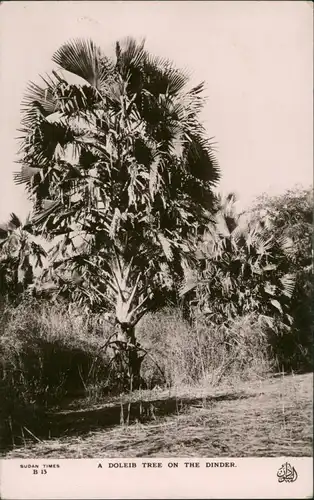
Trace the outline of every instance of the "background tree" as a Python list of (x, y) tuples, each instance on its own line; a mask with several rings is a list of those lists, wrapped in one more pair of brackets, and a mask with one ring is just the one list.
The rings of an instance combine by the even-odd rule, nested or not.
[(275, 237), (272, 233), (272, 222), (266, 217), (261, 220), (256, 220), (248, 214), (239, 214), (235, 207), (236, 198), (231, 194), (224, 199), (220, 197), (220, 207), (215, 216), (215, 222), (209, 226), (198, 249), (198, 256), (200, 264), (198, 273), (187, 275), (181, 290), (181, 296), (189, 294), (189, 299), (191, 308), (202, 314), (208, 322), (226, 325), (237, 317), (242, 317), (254, 313), (258, 321), (266, 324), (268, 328), (275, 329), (277, 323), (290, 325), (292, 321), (289, 311), (289, 305), (294, 289), (295, 278), (289, 265), (291, 257), (292, 243), (287, 237), (282, 235)]
[(258, 218), (267, 216), (271, 220), (276, 237), (284, 234), (293, 240), (293, 259), (296, 271), (307, 270), (311, 267), (312, 261), (312, 243), (313, 199), (313, 190), (310, 188), (307, 189), (296, 187), (280, 195), (272, 196), (264, 194), (258, 198), (250, 210), (253, 215)]
[(43, 259), (47, 254), (31, 232), (31, 228), (28, 217), (24, 225), (15, 213), (11, 213), (8, 223), (0, 224), (0, 296), (7, 297), (11, 300), (20, 299), (23, 292), (33, 283), (35, 267), (43, 267)]
[(313, 248), (312, 244), (313, 232), (313, 189), (296, 187), (287, 191), (283, 195), (271, 196), (265, 194), (257, 199), (251, 210), (252, 216), (256, 218), (267, 217), (271, 221), (273, 234), (275, 239), (285, 236), (289, 237), (293, 243), (291, 249), (291, 258), (289, 262), (289, 268), (296, 277), (296, 284), (293, 299), (290, 303), (289, 312), (293, 319), (293, 327), (289, 335), (273, 338), (274, 347), (280, 362), (280, 366), (296, 369), (312, 369), (312, 361), (313, 329), (314, 320), (313, 297)]
[(43, 87), (31, 82), (23, 104), (21, 155), (21, 170), (15, 177), (17, 183), (26, 183), (35, 211), (32, 221), (37, 233), (52, 240), (50, 276), (77, 301), (88, 303), (91, 308), (111, 309), (120, 330), (116, 343), (127, 352), (130, 379), (136, 388), (140, 383), (140, 358), (134, 332), (135, 325), (148, 310), (161, 304), (164, 297), (175, 290), (183, 275), (183, 269), (191, 264), (192, 251), (208, 224), (213, 206), (212, 186), (219, 180), (219, 171), (212, 147), (199, 120), (199, 115), (203, 105), (203, 84), (190, 88), (188, 75), (174, 68), (169, 61), (154, 57), (145, 50), (144, 43), (136, 43), (132, 38), (116, 43), (114, 58), (109, 58), (91, 41), (77, 40), (66, 43), (52, 56), (59, 69), (43, 80)]

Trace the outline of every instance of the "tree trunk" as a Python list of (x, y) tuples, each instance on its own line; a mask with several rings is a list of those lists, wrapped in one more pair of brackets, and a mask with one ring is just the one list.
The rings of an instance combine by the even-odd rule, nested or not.
[(120, 325), (120, 330), (123, 341), (123, 348), (125, 355), (127, 367), (127, 375), (129, 386), (130, 391), (139, 389), (142, 385), (141, 370), (141, 366), (144, 356), (141, 355), (140, 351), (140, 347), (138, 342), (136, 342), (135, 333), (134, 327), (129, 325), (125, 323)]

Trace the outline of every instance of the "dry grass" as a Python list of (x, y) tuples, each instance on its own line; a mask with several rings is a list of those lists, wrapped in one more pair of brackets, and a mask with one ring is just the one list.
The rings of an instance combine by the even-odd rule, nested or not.
[[(159, 405), (151, 415), (151, 420), (146, 423), (136, 422), (128, 426), (118, 425), (88, 432), (84, 435), (66, 436), (14, 449), (5, 456), (9, 458), (72, 458), (137, 457), (237, 457), (312, 456), (312, 400), (313, 378), (312, 374), (273, 378), (266, 381), (260, 381), (243, 384), (237, 391), (230, 392), (221, 388), (212, 391), (200, 387), (197, 393), (193, 390), (193, 397), (185, 391), (178, 392), (175, 397), (176, 405), (167, 415), (159, 416), (158, 410), (169, 401), (173, 401), (173, 395), (161, 391), (158, 397)], [(151, 391), (145, 401), (156, 399), (156, 394)], [(72, 411), (67, 412), (69, 419), (79, 412)], [(112, 401), (111, 406), (116, 403)]]
[[(145, 315), (135, 329), (141, 343), (153, 356), (147, 356), (142, 366), (142, 374), (150, 389), (157, 384), (166, 384), (170, 387), (186, 385), (190, 386), (198, 384), (205, 380), (209, 385), (217, 385), (235, 378), (243, 380), (250, 380), (267, 376), (274, 368), (275, 363), (270, 354), (266, 331), (259, 323), (256, 316), (252, 314), (236, 318), (227, 325), (207, 324), (201, 316), (196, 318), (192, 326), (182, 319), (182, 314), (178, 309), (166, 308), (160, 311)], [(165, 375), (160, 378), (160, 370)]]

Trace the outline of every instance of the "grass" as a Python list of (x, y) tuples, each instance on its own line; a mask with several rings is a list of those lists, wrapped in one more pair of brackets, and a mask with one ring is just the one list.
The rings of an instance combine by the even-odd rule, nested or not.
[[(171, 391), (146, 391), (123, 399), (113, 398), (105, 404), (89, 408), (68, 407), (65, 411), (51, 413), (51, 423), (60, 434), (54, 438), (32, 443), (25, 441), (24, 447), (14, 448), (6, 454), (6, 458), (68, 458), (171, 457), (239, 457), (312, 456), (312, 404), (313, 374), (304, 374), (275, 377), (262, 381), (242, 383), (236, 387), (221, 386), (211, 390), (203, 386), (194, 390), (190, 389)], [(128, 409), (131, 409), (130, 425), (121, 424), (121, 416), (125, 424)]]
[(284, 455), (307, 456), (312, 454), (312, 375), (269, 378), (275, 365), (269, 353), (267, 336), (253, 315), (235, 319), (228, 327), (208, 325), (198, 321), (193, 327), (184, 321), (177, 310), (168, 309), (146, 316), (137, 328), (137, 336), (150, 355), (145, 358), (142, 367), (142, 374), (149, 390), (120, 394), (125, 388), (119, 378), (120, 372), (112, 361), (110, 351), (104, 348), (112, 334), (112, 329), (97, 316), (90, 316), (61, 304), (50, 305), (25, 301), (15, 308), (4, 306), (0, 332), (0, 453), (9, 458), (49, 458), (177, 456), (273, 456)]

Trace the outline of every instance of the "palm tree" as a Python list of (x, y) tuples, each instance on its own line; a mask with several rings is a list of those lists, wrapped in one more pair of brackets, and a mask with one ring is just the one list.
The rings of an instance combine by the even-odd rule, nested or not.
[(12, 213), (7, 224), (0, 224), (0, 279), (1, 287), (0, 294), (3, 296), (8, 296), (12, 299), (17, 297), (23, 292), (33, 283), (34, 277), (34, 269), (37, 267), (43, 267), (43, 259), (47, 254), (32, 233), (28, 216), (24, 225), (17, 215)]
[(252, 313), (257, 315), (259, 321), (265, 323), (270, 328), (275, 328), (276, 322), (280, 321), (287, 325), (291, 324), (292, 319), (289, 313), (289, 307), (295, 284), (295, 277), (291, 270), (290, 260), (292, 255), (292, 248), (291, 241), (285, 236), (274, 238), (272, 224), (269, 218), (257, 219), (245, 213), (240, 214), (235, 210), (236, 197), (231, 194), (224, 198), (220, 198), (220, 208), (215, 215), (215, 223), (210, 225), (203, 238), (203, 242), (199, 245), (198, 256), (200, 262), (199, 273), (188, 273), (181, 288), (181, 296), (189, 295), (191, 306), (195, 305), (208, 320), (216, 324), (225, 323), (237, 317)]
[[(204, 103), (203, 84), (190, 88), (188, 75), (174, 68), (169, 61), (152, 56), (145, 50), (144, 45), (129, 38), (116, 43), (114, 58), (109, 58), (92, 41), (74, 40), (62, 45), (52, 57), (59, 68), (43, 80), (43, 87), (31, 82), (23, 104), (21, 155), (21, 171), (15, 175), (16, 182), (26, 184), (37, 214), (32, 221), (41, 234), (58, 240), (52, 251), (52, 267), (54, 275), (58, 272), (60, 285), (72, 293), (75, 300), (88, 302), (92, 307), (111, 308), (120, 327), (120, 345), (125, 345), (129, 356), (129, 372), (135, 388), (139, 380), (139, 366), (134, 328), (139, 319), (175, 288), (182, 275), (182, 267), (187, 266), (191, 257), (191, 251), (206, 228), (213, 208), (212, 188), (219, 180), (219, 171), (212, 146), (198, 117)], [(65, 270), (71, 276), (76, 272), (76, 279), (64, 279)]]

